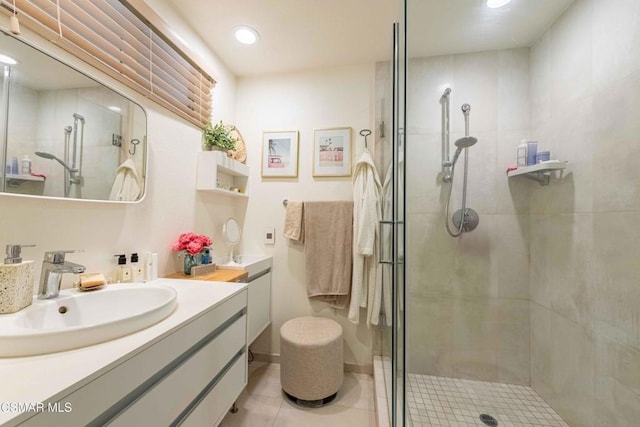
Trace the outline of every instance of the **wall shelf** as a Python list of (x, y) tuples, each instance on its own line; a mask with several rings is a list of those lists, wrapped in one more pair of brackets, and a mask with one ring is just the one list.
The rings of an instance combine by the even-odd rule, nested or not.
[(517, 169), (508, 172), (507, 175), (509, 178), (521, 175), (534, 180), (543, 185), (549, 185), (550, 176), (553, 171), (566, 169), (567, 161), (553, 160), (549, 160), (535, 165), (518, 167)]
[[(227, 196), (244, 198), (248, 197), (248, 184), (249, 168), (245, 165), (227, 156), (225, 152), (219, 151), (204, 151), (198, 152), (197, 165), (197, 179), (196, 186), (197, 190), (209, 191)], [(229, 190), (235, 186), (240, 191), (235, 191)]]
[(46, 181), (44, 177), (29, 175), (17, 174), (19, 175), (11, 174), (6, 174), (5, 179), (8, 180), (21, 182), (28, 181), (38, 182), (42, 182)]

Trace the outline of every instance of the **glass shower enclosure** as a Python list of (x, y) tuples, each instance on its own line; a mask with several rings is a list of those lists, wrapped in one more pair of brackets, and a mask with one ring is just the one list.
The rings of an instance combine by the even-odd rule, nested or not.
[[(392, 317), (379, 330), (379, 363), (384, 374), (389, 425), (471, 425), (634, 426), (640, 417), (638, 366), (640, 362), (638, 270), (637, 266), (640, 170), (637, 166), (640, 96), (640, 48), (634, 41), (640, 37), (640, 9), (633, 1), (571, 0), (498, 2), (459, 0), (438, 1), (404, 0), (402, 18), (395, 31), (393, 60), (376, 66), (377, 121), (388, 125), (383, 165), (390, 165), (393, 193), (392, 212), (380, 227), (393, 235), (385, 268), (392, 298)], [(477, 212), (477, 228), (452, 238), (445, 225), (461, 206), (465, 156), (467, 160), (466, 206)], [(538, 151), (549, 151), (550, 164), (518, 165), (517, 152), (524, 142), (536, 141)], [(460, 148), (453, 183), (444, 179), (443, 133), (450, 134), (450, 162)], [(444, 120), (442, 99), (449, 88), (450, 120)], [(448, 219), (445, 215), (449, 191), (452, 195)]]

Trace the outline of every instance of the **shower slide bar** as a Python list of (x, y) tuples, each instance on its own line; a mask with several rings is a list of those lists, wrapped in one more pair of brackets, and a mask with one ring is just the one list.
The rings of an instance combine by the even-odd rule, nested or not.
[(439, 100), (442, 105), (442, 157), (442, 178), (443, 182), (448, 183), (452, 181), (451, 171), (452, 163), (449, 156), (450, 146), (450, 99), (451, 89), (447, 87)]

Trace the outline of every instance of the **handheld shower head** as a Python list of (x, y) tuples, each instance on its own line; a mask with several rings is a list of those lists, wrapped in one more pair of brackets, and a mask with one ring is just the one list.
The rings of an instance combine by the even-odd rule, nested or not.
[(54, 155), (50, 153), (44, 152), (35, 152), (35, 154), (39, 157), (51, 160), (54, 160), (61, 164), (64, 168), (73, 173), (78, 172), (78, 170), (76, 169), (71, 168), (63, 161)]
[(455, 141), (456, 148), (457, 147), (461, 149), (470, 147), (476, 143), (477, 143), (477, 138), (469, 136), (466, 136)]
[(469, 136), (467, 136), (454, 141), (457, 148), (454, 154), (452, 161), (452, 166), (454, 166), (458, 159), (463, 149), (468, 148), (472, 146), (478, 142), (477, 138)]

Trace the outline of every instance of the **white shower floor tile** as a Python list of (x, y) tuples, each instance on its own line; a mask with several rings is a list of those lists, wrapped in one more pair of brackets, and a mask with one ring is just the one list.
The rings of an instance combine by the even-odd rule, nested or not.
[(531, 427), (535, 426), (558, 427), (569, 427), (542, 398), (530, 386), (525, 386), (414, 374), (409, 373), (408, 377), (407, 392), (407, 402), (410, 422), (414, 427), (423, 426), (449, 426), (453, 427), (472, 426), (487, 426), (480, 419), (480, 414), (488, 414), (496, 419), (499, 427)]

